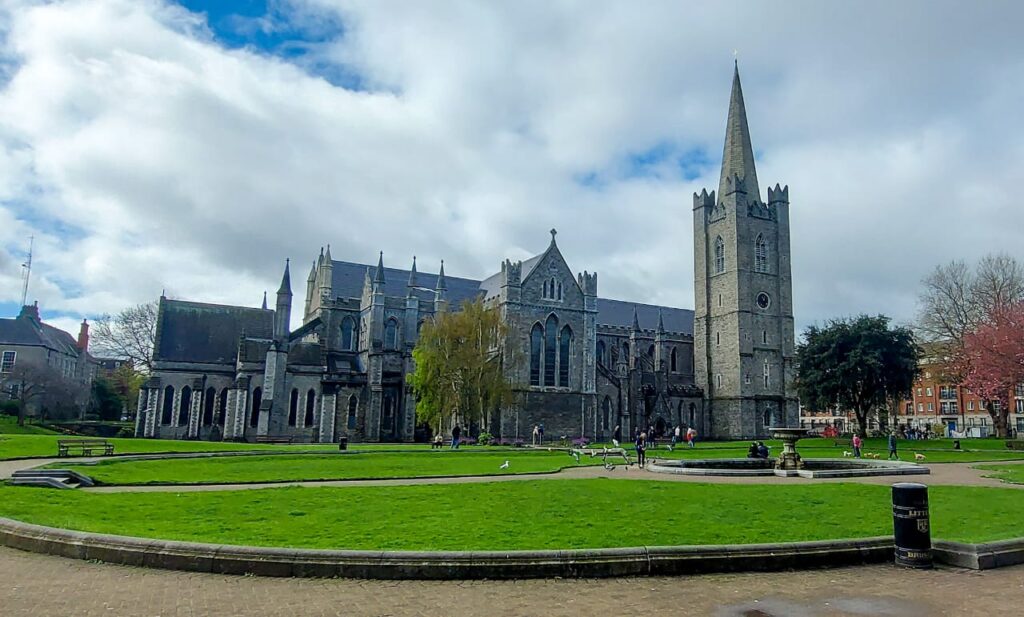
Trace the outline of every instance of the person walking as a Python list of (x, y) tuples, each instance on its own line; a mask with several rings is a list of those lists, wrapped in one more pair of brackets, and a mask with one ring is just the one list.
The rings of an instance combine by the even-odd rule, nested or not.
[(861, 450), (862, 442), (861, 438), (858, 434), (854, 434), (852, 441), (852, 445), (854, 453), (854, 458), (861, 458)]
[(678, 443), (680, 441), (682, 432), (681, 431), (681, 425), (677, 425), (674, 429), (673, 435), (671, 440), (670, 451), (674, 450), (674, 448)]
[(544, 437), (544, 433), (545, 431), (543, 423), (542, 422), (539, 426), (539, 444), (543, 444)]
[(614, 429), (612, 439), (613, 447), (619, 448), (621, 443), (622, 438), (621, 425), (616, 425)]
[(645, 466), (646, 459), (645, 455), (646, 451), (647, 436), (646, 433), (641, 432), (636, 440), (635, 445), (637, 456), (638, 466), (642, 468)]
[(461, 435), (461, 427), (456, 423), (452, 429), (451, 435), (452, 435), (451, 445), (451, 449), (458, 449), (460, 441)]
[(694, 444), (697, 433), (693, 427), (689, 427), (686, 432), (686, 438), (689, 448), (694, 448)]
[(897, 441), (895, 432), (890, 432), (888, 439), (888, 448), (889, 452), (888, 457), (889, 460), (894, 459), (894, 458), (898, 460), (897, 445)]
[(540, 437), (540, 430), (538, 425), (534, 425), (532, 433), (532, 445), (539, 445)]

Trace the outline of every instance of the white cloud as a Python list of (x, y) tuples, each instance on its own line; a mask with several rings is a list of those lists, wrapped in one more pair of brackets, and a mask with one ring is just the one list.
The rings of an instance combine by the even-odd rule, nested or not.
[[(3, 70), (9, 77), (0, 94), (0, 303), (19, 299), (18, 268), (26, 235), (37, 235), (37, 278), (32, 291), (44, 307), (75, 315), (94, 315), (155, 298), (164, 287), (175, 297), (255, 305), (277, 282), (284, 257), (292, 256), (298, 282), (321, 245), (331, 242), (334, 258), (370, 262), (381, 249), (388, 264), (405, 267), (415, 253), (423, 270), (444, 259), (451, 275), (485, 276), (503, 260), (543, 250), (552, 226), (572, 268), (600, 271), (601, 295), (692, 307), (691, 192), (715, 187), (729, 90), (731, 50), (738, 48), (763, 191), (776, 181), (791, 185), (796, 314), (799, 323), (865, 310), (910, 318), (918, 279), (937, 262), (999, 250), (1022, 251), (1016, 194), (1024, 134), (1013, 121), (1024, 93), (1024, 46), (1015, 31), (1023, 12), (1014, 3), (792, 3), (450, 2), (347, 2), (292, 0), (286, 6), (297, 24), (341, 18), (345, 34), (313, 48), (312, 56), (358, 74), (367, 91), (347, 91), (289, 62), (252, 49), (225, 49), (197, 14), (154, 0), (82, 0), (48, 4), (17, 2), (0, 19)], [(710, 164), (696, 165), (688, 181), (666, 161), (639, 178), (628, 175), (630, 156), (665, 144), (673, 152), (706, 151)], [(601, 180), (592, 188), (576, 181), (588, 173)]]

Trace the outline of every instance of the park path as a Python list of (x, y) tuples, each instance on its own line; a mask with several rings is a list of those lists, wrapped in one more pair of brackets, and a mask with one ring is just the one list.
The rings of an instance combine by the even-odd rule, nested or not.
[[(521, 481), (607, 478), (675, 482), (730, 484), (748, 484), (859, 483), (889, 485), (901, 481), (919, 482), (928, 485), (974, 486), (1024, 489), (1024, 485), (1007, 483), (985, 476), (989, 471), (973, 468), (985, 462), (968, 463), (945, 463), (928, 465), (930, 472), (929, 476), (881, 476), (842, 478), (782, 478), (774, 476), (736, 477), (692, 476), (649, 472), (633, 467), (617, 466), (611, 471), (599, 466), (572, 467), (553, 473), (546, 473), (420, 478), (278, 482), (264, 483), (168, 485), (152, 486), (104, 486), (79, 489), (84, 491), (104, 493), (117, 492), (184, 492), (245, 490), (294, 486), (318, 487), (387, 486)], [(12, 472), (69, 459), (41, 458), (0, 462), (0, 480), (10, 477)], [(98, 458), (76, 458), (75, 463), (94, 461)], [(1024, 464), (1023, 460), (998, 462), (1000, 464)]]
[(38, 615), (188, 617), (207, 615), (251, 617), (307, 615), (388, 616), (449, 615), (453, 617), (616, 615), (640, 611), (647, 617), (705, 616), (718, 617), (938, 617), (972, 615), (995, 617), (1019, 615), (1024, 593), (1024, 565), (977, 572), (946, 568), (924, 571), (881, 565), (776, 573), (717, 574), (680, 577), (585, 579), (535, 579), (508, 581), (386, 581), (343, 579), (292, 579), (237, 576), (161, 570), (97, 563), (0, 548), (0, 604), (4, 617), (34, 617)]

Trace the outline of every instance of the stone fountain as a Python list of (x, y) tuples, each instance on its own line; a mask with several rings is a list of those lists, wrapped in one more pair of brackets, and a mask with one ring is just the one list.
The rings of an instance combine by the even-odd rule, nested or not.
[(783, 450), (776, 460), (775, 469), (786, 471), (796, 471), (804, 468), (803, 462), (800, 456), (796, 451), (795, 445), (797, 441), (806, 436), (808, 429), (804, 428), (773, 427), (768, 430), (773, 438), (783, 441)]

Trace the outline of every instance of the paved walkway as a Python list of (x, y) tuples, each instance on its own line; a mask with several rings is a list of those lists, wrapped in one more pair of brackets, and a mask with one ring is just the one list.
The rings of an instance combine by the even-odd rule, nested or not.
[(305, 615), (388, 616), (448, 615), (453, 616), (577, 616), (639, 614), (648, 617), (694, 615), (720, 617), (936, 617), (974, 615), (993, 617), (1019, 615), (1024, 596), (1024, 565), (982, 572), (947, 569), (912, 571), (887, 565), (782, 573), (725, 574), (667, 578), (442, 582), (418, 581), (372, 581), (341, 579), (281, 579), (189, 573), (100, 564), (0, 548), (0, 612), (6, 617), (34, 617), (43, 615), (180, 617), (283, 616)]
[[(918, 482), (928, 485), (984, 486), (1024, 490), (1024, 485), (1007, 483), (985, 476), (989, 471), (973, 468), (986, 462), (969, 463), (945, 463), (928, 465), (931, 474), (911, 476), (882, 476), (839, 478), (782, 478), (774, 476), (739, 477), (694, 476), (648, 472), (635, 467), (629, 468), (621, 465), (610, 471), (600, 466), (571, 467), (555, 473), (445, 477), (435, 478), (311, 481), (264, 483), (145, 486), (106, 486), (80, 489), (91, 492), (182, 492), (240, 490), (297, 486), (319, 487), (330, 486), (383, 486), (429, 484), (448, 484), (561, 479), (617, 478), (679, 482), (742, 484), (848, 483), (853, 482), (886, 485), (901, 481)], [(9, 477), (15, 471), (66, 460), (49, 458), (11, 461), (0, 461), (0, 480)], [(998, 462), (1000, 464), (1024, 464), (1024, 460)], [(78, 458), (75, 463), (97, 460), (92, 458)]]

